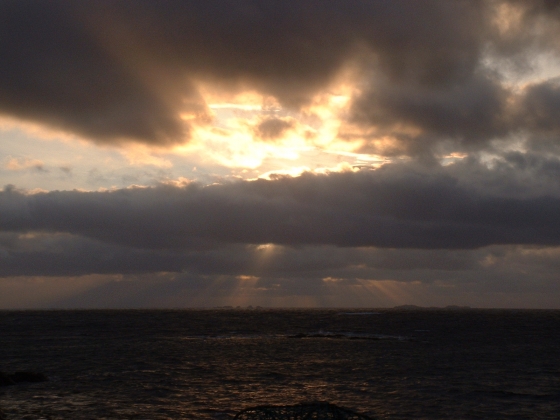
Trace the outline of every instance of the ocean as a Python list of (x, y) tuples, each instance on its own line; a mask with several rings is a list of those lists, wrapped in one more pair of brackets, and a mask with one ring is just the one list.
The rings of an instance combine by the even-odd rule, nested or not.
[(313, 401), (325, 401), (363, 413), (377, 419), (560, 419), (560, 311), (536, 310), (427, 310), (382, 309), (344, 310), (213, 309), (204, 310), (0, 311), (0, 372), (33, 371), (43, 373), (50, 379), (46, 382), (17, 384), (0, 388), (0, 407), (7, 419), (228, 419), (244, 408), (264, 404), (279, 405)]

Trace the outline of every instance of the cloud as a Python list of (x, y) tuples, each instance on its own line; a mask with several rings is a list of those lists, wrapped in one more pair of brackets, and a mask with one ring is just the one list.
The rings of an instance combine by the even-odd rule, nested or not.
[[(55, 305), (153, 305), (188, 302), (194, 305), (253, 297), (255, 302), (316, 304), (405, 303), (403, 296), (433, 292), (443, 297), (484, 295), (524, 295), (529, 290), (556, 297), (560, 239), (559, 83), (558, 78), (560, 15), (556, 2), (504, 0), (341, 1), (301, 0), (207, 0), (37, 2), (0, 0), (0, 114), (6, 119), (35, 127), (30, 135), (49, 130), (65, 133), (65, 145), (82, 137), (101, 145), (118, 145), (128, 162), (139, 165), (133, 172), (117, 170), (121, 157), (104, 160), (105, 173), (69, 156), (49, 160), (3, 157), (4, 175), (35, 189), (26, 192), (10, 185), (0, 192), (0, 289), (24, 297), (27, 284), (65, 284)], [(37, 192), (54, 176), (67, 182), (86, 177), (81, 187), (102, 184), (110, 190)], [(258, 169), (251, 173), (203, 166), (211, 159), (233, 167)], [(165, 182), (151, 187), (115, 188), (154, 179)], [(268, 179), (226, 182), (232, 174), (259, 177)], [(33, 299), (57, 294), (39, 285)], [(21, 142), (13, 129), (4, 139), (12, 145)], [(39, 182), (38, 170), (60, 168)], [(185, 180), (188, 173), (212, 185)], [(289, 158), (295, 168), (277, 168)], [(368, 171), (373, 159), (382, 167)], [(73, 287), (87, 277), (79, 291)], [(141, 172), (147, 164), (157, 169)]]
[(343, 247), (319, 245), (294, 246), (231, 244), (198, 245), (187, 249), (143, 249), (131, 244), (113, 244), (77, 235), (34, 232), (30, 233), (0, 233), (0, 306), (5, 308), (40, 307), (187, 307), (224, 305), (303, 306), (389, 306), (408, 303), (445, 306), (451, 303), (478, 306), (557, 307), (559, 247), (497, 245), (475, 249), (408, 249), (361, 247)]
[[(161, 251), (145, 250), (135, 254), (136, 250), (95, 245), (95, 241), (67, 237), (44, 235), (13, 238), (9, 245), (5, 233), (0, 240), (0, 306), (5, 307), (22, 307), (30, 304), (29, 299), (34, 298), (38, 307), (183, 307), (225, 305), (304, 306), (389, 306), (406, 303), (446, 305), (450, 302), (486, 306), (516, 306), (513, 302), (524, 302), (520, 306), (557, 307), (559, 248), (511, 246), (496, 246), (475, 250), (452, 250), (448, 251), (393, 249), (319, 247), (277, 247), (262, 265), (262, 248), (247, 246), (230, 246), (209, 251), (181, 253), (166, 251), (168, 262), (164, 262)], [(14, 258), (17, 249), (30, 246), (35, 241), (44, 243), (32, 252), (28, 248), (26, 258)], [(83, 247), (89, 243), (88, 252), (74, 251), (70, 245)], [(49, 258), (54, 258), (56, 264), (44, 265)], [(65, 253), (66, 265), (60, 265)], [(19, 306), (13, 300), (17, 294)]]
[(514, 164), (519, 169), (521, 164), (512, 159), (513, 164), (503, 163), (492, 170), (474, 162), (429, 169), (413, 164), (399, 164), (387, 165), (375, 171), (331, 173), (326, 175), (306, 173), (298, 177), (278, 177), (272, 180), (242, 181), (204, 187), (193, 182), (181, 188), (165, 184), (151, 188), (134, 188), (100, 192), (57, 191), (27, 195), (10, 187), (0, 193), (0, 230), (16, 232), (46, 231), (79, 235), (115, 244), (154, 249), (185, 249), (224, 243), (303, 245), (370, 246), (395, 248), (452, 249), (466, 249), (498, 244), (525, 244), (560, 245), (560, 233), (557, 214), (560, 209), (558, 183), (551, 175), (548, 188), (532, 189), (543, 182), (539, 174), (548, 170), (557, 171), (558, 163), (534, 169), (539, 161), (526, 163), (525, 177), (520, 176), (500, 190), (500, 181)]
[(185, 255), (169, 252), (148, 251), (129, 247), (116, 246), (85, 238), (62, 234), (30, 234), (26, 235), (0, 234), (0, 260), (2, 264), (0, 271), (0, 276), (78, 276), (90, 274), (133, 274), (164, 271), (180, 271), (185, 267), (182, 262)]
[(261, 121), (255, 128), (255, 134), (260, 138), (264, 140), (274, 140), (278, 139), (288, 130), (294, 126), (294, 122), (292, 120), (273, 117), (274, 118), (266, 118)]
[[(539, 2), (448, 1), (444, 0), (369, 2), (354, 0), (327, 3), (315, 0), (208, 2), (170, 0), (158, 2), (145, 1), (97, 2), (1, 2), (0, 11), (4, 21), (0, 33), (0, 113), (79, 134), (100, 143), (142, 142), (154, 146), (168, 146), (187, 141), (194, 125), (208, 123), (211, 114), (198, 87), (202, 82), (226, 91), (255, 91), (275, 98), (286, 108), (298, 108), (310, 102), (315, 94), (326, 89), (348, 66), (354, 68), (354, 82), (362, 93), (357, 95), (350, 120), (377, 129), (406, 125), (421, 130), (423, 135), (411, 141), (424, 142), (427, 137), (434, 138), (431, 143), (451, 138), (482, 145), (491, 137), (504, 134), (509, 128), (505, 103), (511, 92), (485, 65), (488, 52), (511, 58), (531, 48), (554, 49), (556, 45), (536, 42), (553, 35), (555, 15)], [(272, 138), (282, 133), (282, 122), (272, 120), (261, 123), (260, 135)], [(543, 30), (521, 38), (524, 31), (538, 20)], [(518, 29), (505, 30), (514, 15), (510, 10), (519, 10)], [(407, 144), (404, 153), (415, 154), (424, 146)]]
[[(431, 153), (431, 146), (444, 140), (453, 140), (464, 145), (486, 146), (489, 141), (497, 137), (501, 137), (516, 129), (517, 125), (508, 109), (507, 104), (511, 94), (495, 79), (489, 74), (477, 74), (459, 84), (436, 86), (422, 86), (415, 83), (382, 83), (372, 88), (354, 102), (352, 109), (352, 120), (363, 127), (374, 127), (373, 137), (391, 136), (410, 154), (418, 154), (427, 151)], [(388, 153), (385, 148), (375, 152)]]
[(489, 251), (467, 251), (403, 250), (371, 248), (340, 248), (333, 246), (286, 247), (274, 245), (261, 246), (238, 244), (227, 244), (183, 250), (171, 249), (141, 249), (128, 245), (116, 245), (75, 235), (38, 233), (28, 234), (5, 233), (0, 235), (0, 277), (21, 276), (78, 276), (92, 274), (136, 275), (161, 272), (184, 272), (205, 276), (239, 276), (243, 278), (278, 277), (321, 278), (331, 276), (346, 278), (362, 278), (375, 277), (375, 270), (430, 270), (451, 271), (475, 269), (479, 261), (485, 258)]
[(521, 114), (526, 121), (525, 126), (533, 132), (540, 133), (558, 135), (560, 130), (560, 85), (559, 80), (553, 80), (529, 85), (525, 90), (521, 102)]
[(7, 161), (5, 165), (6, 169), (13, 171), (19, 171), (27, 169), (34, 169), (40, 172), (45, 172), (44, 166), (43, 162), (37, 159), (21, 158), (16, 158), (11, 157)]
[[(92, 19), (85, 18), (91, 8), (97, 6), (92, 2), (73, 6), (66, 2), (41, 3), (25, 2), (2, 2), (0, 9), (4, 22), (0, 31), (0, 56), (7, 65), (0, 70), (0, 110), (9, 115), (43, 123), (57, 128), (74, 132), (101, 142), (111, 142), (129, 139), (135, 139), (157, 144), (169, 144), (188, 134), (177, 113), (182, 98), (159, 85), (156, 74), (150, 75), (157, 79), (150, 82), (147, 68), (139, 61), (137, 67), (97, 37), (108, 22), (92, 21), (100, 13), (92, 13)], [(182, 82), (184, 92), (189, 93), (188, 83)]]

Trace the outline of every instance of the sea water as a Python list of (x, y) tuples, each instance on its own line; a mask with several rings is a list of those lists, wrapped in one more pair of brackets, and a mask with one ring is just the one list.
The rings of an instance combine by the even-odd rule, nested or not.
[(560, 419), (560, 311), (514, 310), (231, 310), (26, 311), (0, 311), (0, 372), (37, 371), (48, 375), (49, 382), (20, 384), (0, 388), (0, 407), (9, 419), (227, 419), (243, 408), (265, 404), (277, 405), (324, 400), (379, 419)]

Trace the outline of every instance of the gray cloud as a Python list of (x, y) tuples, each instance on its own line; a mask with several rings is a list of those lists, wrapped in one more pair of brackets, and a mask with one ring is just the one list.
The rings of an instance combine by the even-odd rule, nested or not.
[(446, 305), (450, 303), (490, 306), (515, 306), (556, 307), (560, 284), (557, 279), (560, 248), (525, 246), (494, 246), (473, 250), (437, 250), (358, 248), (342, 248), (333, 246), (273, 247), (260, 247), (252, 245), (223, 245), (207, 249), (175, 250), (139, 249), (131, 246), (113, 245), (73, 235), (39, 233), (29, 234), (1, 233), (0, 238), (0, 290), (19, 297), (8, 299), (0, 293), (2, 307), (181, 307), (248, 304), (270, 306), (312, 305), (325, 306), (389, 306), (405, 303)]
[(0, 32), (0, 58), (5, 64), (0, 71), (0, 110), (11, 115), (45, 123), (55, 127), (70, 130), (101, 141), (110, 141), (117, 138), (130, 138), (161, 143), (166, 143), (183, 134), (183, 128), (175, 111), (181, 99), (150, 88), (147, 82), (124, 63), (119, 56), (101, 43), (90, 29), (94, 22), (84, 22), (85, 14), (92, 3), (82, 10), (65, 1), (43, 3), (2, 1), (0, 5), (0, 13), (3, 17)]
[(524, 117), (526, 121), (525, 126), (533, 132), (547, 134), (559, 135), (560, 129), (560, 84), (558, 80), (555, 80), (531, 85), (527, 87), (521, 103), (521, 113)]
[[(162, 185), (154, 188), (136, 188), (102, 192), (56, 191), (28, 196), (10, 187), (0, 193), (0, 230), (16, 232), (39, 231), (68, 233), (85, 236), (107, 242), (152, 249), (202, 247), (222, 243), (305, 245), (367, 246), (405, 248), (475, 248), (495, 244), (530, 244), (553, 245), (560, 244), (560, 227), (557, 216), (560, 206), (560, 196), (552, 176), (548, 187), (540, 187), (541, 194), (529, 194), (533, 186), (542, 184), (543, 179), (534, 176), (549, 169), (557, 174), (558, 163), (534, 169), (536, 163), (527, 163), (526, 175), (510, 182), (507, 188), (500, 190), (499, 183), (507, 169), (491, 170), (475, 163), (428, 169), (413, 165), (388, 165), (376, 171), (322, 175), (305, 174), (299, 178), (281, 177), (272, 181), (260, 180), (252, 182), (245, 181), (206, 186), (191, 184), (183, 188)], [(521, 168), (522, 162), (512, 162), (503, 166)], [(471, 174), (477, 174), (478, 180), (469, 182)]]
[(150, 251), (108, 244), (86, 238), (69, 235), (52, 234), (37, 234), (23, 237), (13, 234), (0, 234), (0, 262), (1, 260), (0, 276), (4, 277), (11, 276), (77, 276), (91, 274), (136, 274), (149, 272), (170, 271), (177, 272), (187, 267), (185, 255), (171, 251), (163, 252), (154, 250)]
[[(0, 60), (4, 63), (0, 72), (0, 112), (76, 132), (100, 142), (131, 140), (163, 145), (182, 141), (188, 137), (189, 126), (180, 119), (180, 112), (189, 112), (205, 117), (207, 108), (195, 88), (195, 81), (205, 80), (230, 89), (248, 87), (276, 97), (285, 106), (298, 107), (329, 82), (345, 64), (351, 62), (361, 68), (362, 76), (373, 81), (373, 88), (358, 99), (356, 118), (368, 124), (410, 122), (421, 125), (433, 133), (477, 139), (503, 130), (500, 114), (503, 106), (504, 90), (496, 80), (480, 73), (482, 53), (488, 45), (500, 42), (490, 24), (494, 3), (482, 1), (450, 1), (443, 0), (368, 2), (356, 0), (325, 2), (314, 0), (272, 2), (251, 0), (231, 1), (170, 1), (77, 2), (1, 1)], [(381, 78), (388, 83), (384, 90), (375, 81)]]
[[(282, 262), (297, 259), (297, 252), (314, 256), (315, 261), (335, 258), (340, 263), (338, 268), (331, 266), (327, 275), (320, 268), (311, 266), (292, 272), (273, 269), (261, 270), (257, 277), (249, 277), (256, 271), (248, 263), (241, 272), (222, 273), (214, 269), (208, 260), (205, 271), (196, 266), (181, 272), (149, 272), (114, 276), (72, 277), (68, 281), (60, 277), (41, 277), (42, 283), (33, 282), (33, 277), (9, 277), (0, 279), (0, 290), (25, 288), (30, 292), (47, 288), (49, 292), (38, 306), (59, 307), (184, 307), (240, 304), (235, 297), (241, 297), (241, 305), (254, 304), (278, 306), (306, 305), (331, 306), (389, 306), (406, 303), (447, 305), (451, 302), (474, 305), (511, 306), (523, 301), (525, 306), (556, 307), (559, 284), (557, 280), (558, 250), (530, 247), (497, 246), (473, 251), (450, 251), (446, 253), (423, 250), (388, 250), (368, 249), (352, 250), (330, 247), (307, 247), (296, 250), (284, 249)], [(439, 261), (427, 265), (426, 261), (435, 256)], [(69, 283), (75, 283), (73, 293), (68, 293)], [(312, 300), (297, 301), (304, 296)], [(529, 279), (523, 272), (533, 273)], [(45, 301), (48, 296), (57, 298)], [(454, 260), (461, 263), (448, 264)]]
[(278, 118), (266, 118), (258, 124), (255, 128), (255, 134), (262, 139), (267, 140), (274, 140), (280, 137), (289, 129), (293, 127), (294, 123), (289, 120)]
[(65, 234), (48, 234), (20, 235), (12, 233), (0, 235), (0, 277), (21, 276), (78, 276), (90, 274), (112, 274), (135, 275), (162, 272), (185, 272), (210, 276), (222, 275), (235, 276), (239, 275), (311, 278), (334, 276), (343, 278), (372, 276), (372, 269), (397, 270), (439, 270), (448, 271), (473, 269), (486, 252), (417, 250), (400, 251), (389, 249), (363, 248), (341, 248), (330, 246), (287, 247), (279, 246), (268, 248), (251, 245), (223, 245), (205, 249), (171, 250), (138, 249), (132, 246), (114, 245), (82, 237)]
[[(409, 153), (417, 154), (425, 150), (430, 151), (430, 146), (443, 140), (454, 140), (471, 145), (486, 146), (489, 140), (508, 134), (512, 130), (517, 129), (517, 124), (506, 108), (510, 93), (505, 90), (499, 81), (487, 74), (478, 74), (458, 85), (420, 86), (414, 83), (380, 83), (354, 102), (352, 115), (353, 121), (364, 126), (374, 125), (377, 129), (376, 136), (396, 134), (398, 139)], [(419, 130), (419, 135), (400, 134), (398, 127)]]

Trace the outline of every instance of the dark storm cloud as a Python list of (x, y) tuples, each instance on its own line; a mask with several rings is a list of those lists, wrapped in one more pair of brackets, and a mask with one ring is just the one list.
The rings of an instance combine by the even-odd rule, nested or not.
[[(441, 250), (350, 248), (330, 246), (276, 247), (272, 249), (248, 245), (226, 245), (203, 250), (149, 250), (111, 244), (72, 235), (39, 233), (21, 235), (3, 232), (0, 236), (0, 288), (3, 292), (20, 290), (35, 296), (44, 294), (42, 304), (33, 299), (27, 302), (2, 299), (3, 307), (140, 307), (145, 306), (168, 307), (236, 305), (230, 298), (241, 294), (254, 305), (292, 305), (298, 297), (307, 296), (313, 298), (318, 306), (348, 306), (395, 305), (393, 298), (399, 287), (435, 287), (445, 295), (440, 305), (463, 296), (465, 304), (473, 304), (472, 296), (493, 293), (524, 296), (557, 294), (560, 248), (525, 246), (495, 246), (472, 250)], [(384, 280), (390, 280), (388, 300), (378, 301), (384, 295)], [(380, 280), (381, 296), (364, 287), (370, 285), (374, 291), (379, 289), (369, 280)], [(284, 302), (273, 302), (278, 298), (287, 298)], [(526, 272), (533, 273), (528, 280)]]
[(90, 274), (133, 274), (166, 271), (179, 272), (188, 266), (188, 260), (186, 256), (173, 251), (162, 252), (157, 250), (149, 251), (103, 243), (89, 239), (67, 235), (34, 235), (30, 237), (19, 237), (13, 234), (0, 234), (0, 277), (13, 276), (76, 276)]
[[(60, 1), (46, 2), (5, 0), (0, 3), (0, 112), (79, 133), (103, 143), (129, 139), (161, 145), (182, 141), (188, 134), (188, 126), (178, 117), (181, 112), (205, 115), (205, 105), (193, 85), (194, 81), (205, 80), (226, 88), (248, 87), (276, 97), (283, 105), (296, 107), (308, 101), (312, 94), (325, 86), (347, 62), (354, 62), (366, 74), (384, 74), (391, 84), (411, 86), (413, 98), (405, 99), (402, 93), (394, 92), (395, 98), (375, 99), (375, 106), (388, 108), (372, 114), (369, 92), (359, 102), (373, 124), (382, 113), (396, 121), (425, 119), (433, 130), (443, 123), (445, 132), (467, 128), (468, 135), (495, 128), (495, 114), (501, 107), (501, 89), (489, 79), (473, 77), (479, 64), (482, 50), (489, 42), (489, 3), (481, 1), (426, 0), (422, 1), (347, 1), (287, 0), (278, 2), (254, 0), (218, 1)], [(483, 115), (482, 128), (469, 128), (484, 110), (490, 115)], [(451, 122), (444, 121), (451, 112), (464, 112), (466, 116), (451, 115)], [(479, 104), (485, 104), (480, 114), (473, 110)], [(415, 114), (426, 103), (428, 109)], [(450, 112), (443, 109), (451, 103)], [(466, 103), (462, 107), (454, 101)]]
[[(320, 244), (355, 247), (362, 246), (405, 248), (473, 248), (496, 244), (560, 244), (560, 224), (557, 216), (560, 209), (560, 195), (554, 195), (555, 184), (553, 180), (543, 194), (529, 194), (533, 186), (546, 181), (532, 176), (548, 169), (534, 169), (535, 163), (529, 164), (525, 176), (511, 182), (512, 189), (499, 191), (500, 167), (494, 171), (473, 163), (427, 170), (413, 165), (388, 165), (376, 171), (322, 175), (305, 174), (299, 178), (282, 177), (272, 181), (263, 180), (206, 186), (191, 184), (183, 188), (168, 186), (126, 189), (104, 192), (59, 191), (27, 195), (9, 187), (0, 194), (0, 230), (20, 232), (35, 231), (62, 232), (85, 236), (107, 242), (146, 248), (197, 248), (223, 243), (303, 245)], [(469, 175), (478, 173), (479, 179), (469, 183)], [(521, 163), (502, 163), (508, 168)]]
[(372, 88), (370, 92), (359, 97), (353, 105), (353, 120), (359, 124), (374, 125), (377, 129), (377, 135), (381, 134), (390, 135), (398, 132), (398, 127), (408, 127), (421, 130), (419, 135), (408, 136), (402, 135), (398, 138), (410, 152), (414, 153), (422, 149), (429, 149), (430, 143), (447, 139), (456, 139), (462, 142), (484, 144), (493, 138), (505, 135), (517, 125), (506, 108), (507, 100), (511, 95), (502, 87), (499, 81), (486, 74), (478, 74), (458, 85), (420, 86), (415, 83), (384, 83)]
[[(437, 146), (444, 142), (453, 142), (452, 150), (470, 151), (491, 148), (490, 142), (497, 138), (505, 138), (509, 135), (521, 133), (530, 137), (533, 145), (542, 149), (555, 150), (555, 138), (547, 141), (546, 137), (557, 133), (559, 107), (558, 96), (558, 80), (554, 78), (519, 89), (513, 88), (505, 75), (526, 75), (538, 68), (537, 57), (543, 53), (558, 57), (560, 45), (557, 41), (560, 33), (560, 8), (556, 1), (513, 1), (479, 2), (480, 19), (469, 30), (480, 31), (478, 39), (471, 33), (471, 46), (478, 45), (476, 65), (466, 67), (464, 72), (453, 73), (453, 77), (445, 79), (436, 75), (431, 84), (417, 77), (421, 68), (412, 66), (407, 77), (393, 78), (391, 71), (372, 77), (361, 94), (356, 97), (351, 107), (350, 120), (365, 129), (356, 137), (375, 140), (385, 135), (394, 137), (394, 144), (378, 146), (375, 141), (366, 143), (363, 152), (416, 156), (437, 154)], [(343, 138), (352, 137), (352, 130), (341, 133)]]
[(524, 117), (526, 121), (526, 127), (537, 133), (552, 134), (556, 136), (560, 133), (560, 85), (559, 80), (555, 80), (531, 85), (526, 88), (521, 104), (521, 113)]
[[(110, 141), (116, 138), (132, 138), (164, 144), (182, 135), (182, 127), (174, 109), (180, 104), (181, 98), (150, 88), (148, 80), (142, 80), (143, 69), (128, 68), (116, 51), (111, 51), (90, 31), (92, 23), (84, 22), (87, 7), (80, 11), (77, 3), (65, 2), (1, 1), (0, 6), (0, 59), (3, 64), (0, 69), (0, 110), (7, 114), (45, 123), (52, 126), (76, 132), (101, 141)], [(135, 67), (135, 63), (128, 63), (130, 67)]]
[[(99, 286), (77, 291), (72, 294), (62, 293), (63, 297), (42, 304), (48, 307), (174, 307), (236, 305), (235, 296), (242, 295), (244, 304), (283, 306), (298, 304), (295, 299), (302, 296), (311, 297), (317, 306), (392, 306), (413, 297), (405, 289), (411, 286), (414, 296), (425, 287), (434, 288), (431, 293), (442, 294), (439, 300), (423, 300), (422, 296), (416, 296), (418, 304), (425, 305), (457, 303), (486, 306), (493, 301), (492, 306), (514, 306), (512, 297), (543, 295), (529, 306), (556, 307), (554, 299), (560, 288), (557, 280), (558, 260), (558, 249), (550, 250), (527, 247), (500, 246), (474, 251), (450, 251), (446, 253), (449, 261), (456, 259), (471, 262), (442, 269), (436, 263), (426, 267), (426, 260), (435, 256), (442, 262), (442, 252), (411, 250), (361, 250), (361, 256), (341, 255), (355, 253), (356, 250), (308, 247), (289, 252), (291, 258), (295, 258), (297, 252), (320, 255), (326, 260), (335, 256), (339, 260), (346, 260), (345, 268), (331, 269), (327, 274), (319, 268), (289, 273), (273, 269), (258, 273), (258, 277), (249, 277), (251, 268), (244, 273), (218, 273), (209, 264), (206, 271), (190, 270), (181, 273), (165, 272), (111, 276), (98, 279)], [(0, 289), (8, 283), (37, 287), (32, 278), (0, 279)], [(56, 288), (61, 277), (42, 277), (49, 289)], [(391, 253), (392, 265), (386, 266), (374, 262), (384, 258)], [(474, 299), (496, 294), (508, 297), (504, 300), (496, 300), (496, 296), (487, 301)], [(383, 290), (384, 283), (389, 283), (388, 294)], [(529, 280), (524, 272), (535, 273)], [(287, 298), (282, 302), (273, 302), (279, 298)], [(80, 279), (73, 278), (72, 282), (80, 283)], [(358, 266), (355, 262), (355, 258), (361, 262)], [(542, 296), (551, 296), (543, 301)], [(371, 283), (369, 279), (381, 281)]]
[(131, 246), (109, 244), (87, 238), (65, 234), (46, 234), (20, 235), (13, 233), (2, 233), (0, 237), (0, 277), (19, 276), (77, 276), (91, 274), (135, 274), (166, 272), (186, 272), (206, 276), (226, 275), (231, 276), (247, 275), (254, 276), (294, 277), (367, 277), (373, 274), (371, 270), (466, 270), (476, 268), (476, 262), (483, 257), (470, 251), (408, 250), (401, 252), (390, 249), (352, 248), (339, 248), (331, 246), (285, 247), (264, 248), (252, 245), (223, 245), (207, 249), (175, 250), (141, 249)]

